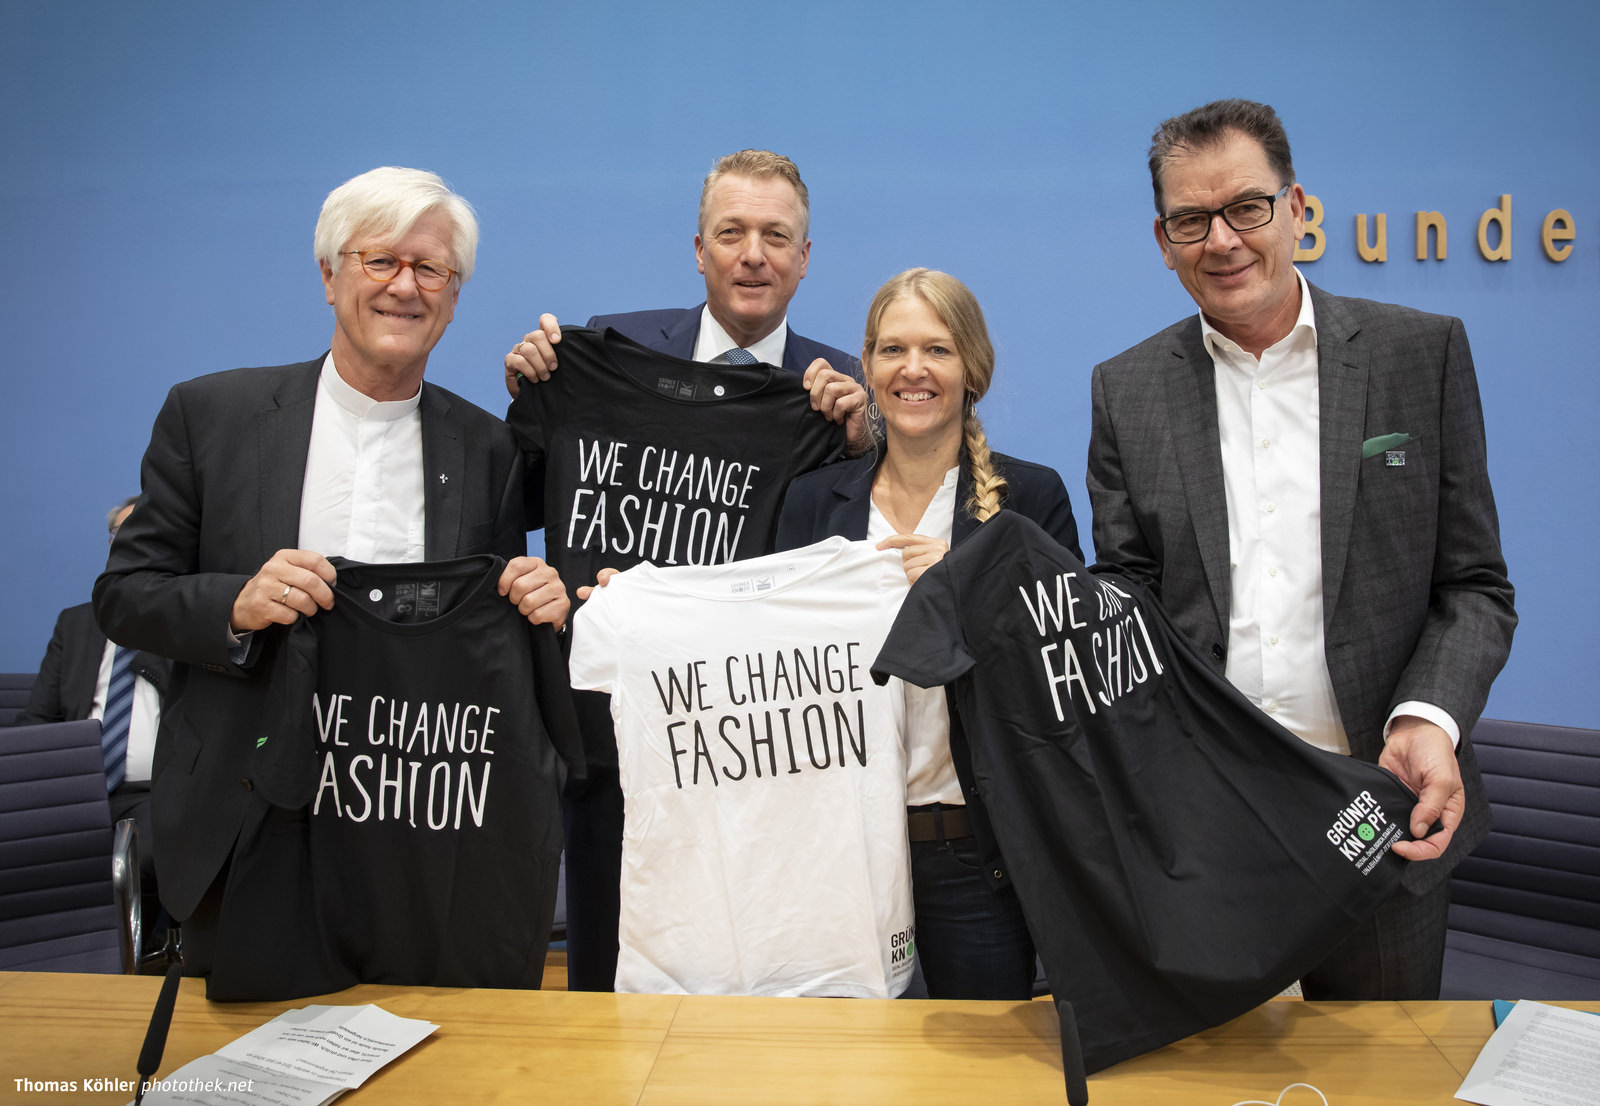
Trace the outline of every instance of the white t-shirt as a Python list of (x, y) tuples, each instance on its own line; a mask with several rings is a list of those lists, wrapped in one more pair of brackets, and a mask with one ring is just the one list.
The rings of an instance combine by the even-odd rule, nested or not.
[(625, 807), (617, 991), (628, 992), (894, 997), (910, 982), (914, 937), (905, 819), (901, 687), (876, 688), (868, 670), (898, 610), (904, 587), (900, 553), (837, 537), (801, 549), (723, 565), (661, 569), (644, 563), (613, 578), (576, 614), (570, 668), (573, 688), (610, 692)]

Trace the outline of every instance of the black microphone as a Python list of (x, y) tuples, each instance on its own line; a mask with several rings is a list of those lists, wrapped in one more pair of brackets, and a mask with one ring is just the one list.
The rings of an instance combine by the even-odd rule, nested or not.
[(139, 1084), (134, 1103), (139, 1106), (148, 1083), (159, 1069), (164, 1051), (183, 967), (181, 952), (174, 950), (174, 944), (169, 935), (168, 952), (171, 958), (149, 1025), (138, 1060), (138, 1074)]
[(1087, 1106), (1089, 1100), (1081, 1046), (1079, 1039), (1075, 1017), (1071, 1003), (1064, 998), (1056, 1002), (1059, 1019), (1063, 1069), (1069, 1106)]

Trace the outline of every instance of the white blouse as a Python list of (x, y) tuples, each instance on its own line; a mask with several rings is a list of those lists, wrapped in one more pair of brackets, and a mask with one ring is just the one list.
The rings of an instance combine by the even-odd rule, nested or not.
[[(948, 710), (943, 687), (924, 689), (905, 683), (905, 707), (907, 772), (906, 799), (907, 806), (919, 806), (937, 802), (952, 805), (964, 805), (965, 801), (950, 752)], [(952, 467), (915, 528), (914, 533), (951, 543), (959, 468)], [(869, 510), (867, 540), (875, 544), (897, 533), (873, 500)]]

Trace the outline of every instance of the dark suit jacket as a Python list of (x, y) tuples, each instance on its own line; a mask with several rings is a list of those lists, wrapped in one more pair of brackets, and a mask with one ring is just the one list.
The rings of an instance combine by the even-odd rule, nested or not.
[[(880, 458), (871, 454), (803, 474), (791, 482), (780, 515), (776, 544), (778, 551), (797, 548), (837, 534), (856, 541), (867, 537), (872, 479)], [(1048, 467), (992, 452), (992, 460), (1008, 481), (1003, 506), (1032, 520), (1081, 560), (1082, 556), (1069, 497), (1059, 474)], [(996, 890), (1010, 882), (976, 784), (955, 698), (947, 692), (951, 726), (951, 752), (989, 885)], [(957, 483), (951, 546), (959, 545), (980, 526), (965, 506), (972, 493), (972, 482), (964, 454)]]
[[(13, 724), (28, 725), (87, 719), (92, 709), (106, 640), (95, 621), (91, 604), (86, 603), (67, 608), (60, 612), (26, 707)], [(166, 694), (172, 665), (166, 658), (139, 651), (131, 662), (135, 675), (148, 681), (162, 697)]]
[[(275, 648), (285, 628), (275, 626), (252, 635), (249, 659), (242, 667), (231, 660), (227, 628), (233, 600), (247, 580), (279, 549), (297, 547), (300, 499), (322, 357), (298, 365), (236, 370), (198, 378), (173, 387), (156, 421), (141, 470), (142, 498), (119, 532), (93, 595), (98, 622), (117, 642), (171, 656), (177, 663), (158, 734), (152, 790), (156, 860), (165, 905), (179, 921), (189, 916), (230, 855), (247, 818), (264, 816), (265, 806), (245, 768), (255, 720), (266, 709), (263, 654)], [(521, 456), (502, 422), (444, 389), (424, 382), (420, 404), (424, 479), (425, 553), (430, 561), (486, 552), (511, 557), (525, 552)]]
[[(1428, 702), (1448, 711), (1463, 733), (1458, 755), (1469, 807), (1444, 858), (1408, 866), (1405, 884), (1416, 892), (1432, 886), (1486, 834), (1490, 816), (1468, 736), (1483, 709), (1491, 682), (1506, 661), (1516, 620), (1488, 474), (1481, 407), (1468, 343), (1460, 320), (1363, 300), (1334, 297), (1310, 287), (1318, 334), (1322, 561), (1325, 647), (1330, 676), (1353, 755), (1375, 763), (1382, 751), (1382, 730), (1392, 707), (1409, 700)], [(1198, 317), (1192, 316), (1095, 368), (1088, 478), (1098, 559), (1151, 585), (1179, 629), (1220, 672), (1224, 671), (1231, 605), (1229, 541), (1213, 364), (1202, 340)], [(1382, 453), (1363, 460), (1363, 442), (1394, 433), (1409, 433), (1404, 467), (1387, 467)]]
[[(628, 337), (654, 350), (687, 360), (693, 358), (704, 303), (689, 309), (664, 309), (595, 316), (585, 325), (595, 328), (613, 327)], [(823, 358), (836, 370), (861, 380), (862, 372), (859, 360), (845, 352), (801, 336), (788, 327), (782, 369), (802, 375), (814, 359)]]

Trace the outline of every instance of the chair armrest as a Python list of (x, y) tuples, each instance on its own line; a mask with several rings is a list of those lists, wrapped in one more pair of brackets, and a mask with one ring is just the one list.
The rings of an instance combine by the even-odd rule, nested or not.
[(142, 905), (137, 826), (133, 818), (126, 818), (117, 822), (114, 831), (112, 859), (112, 875), (115, 900), (118, 912), (124, 975), (137, 973), (142, 939)]

